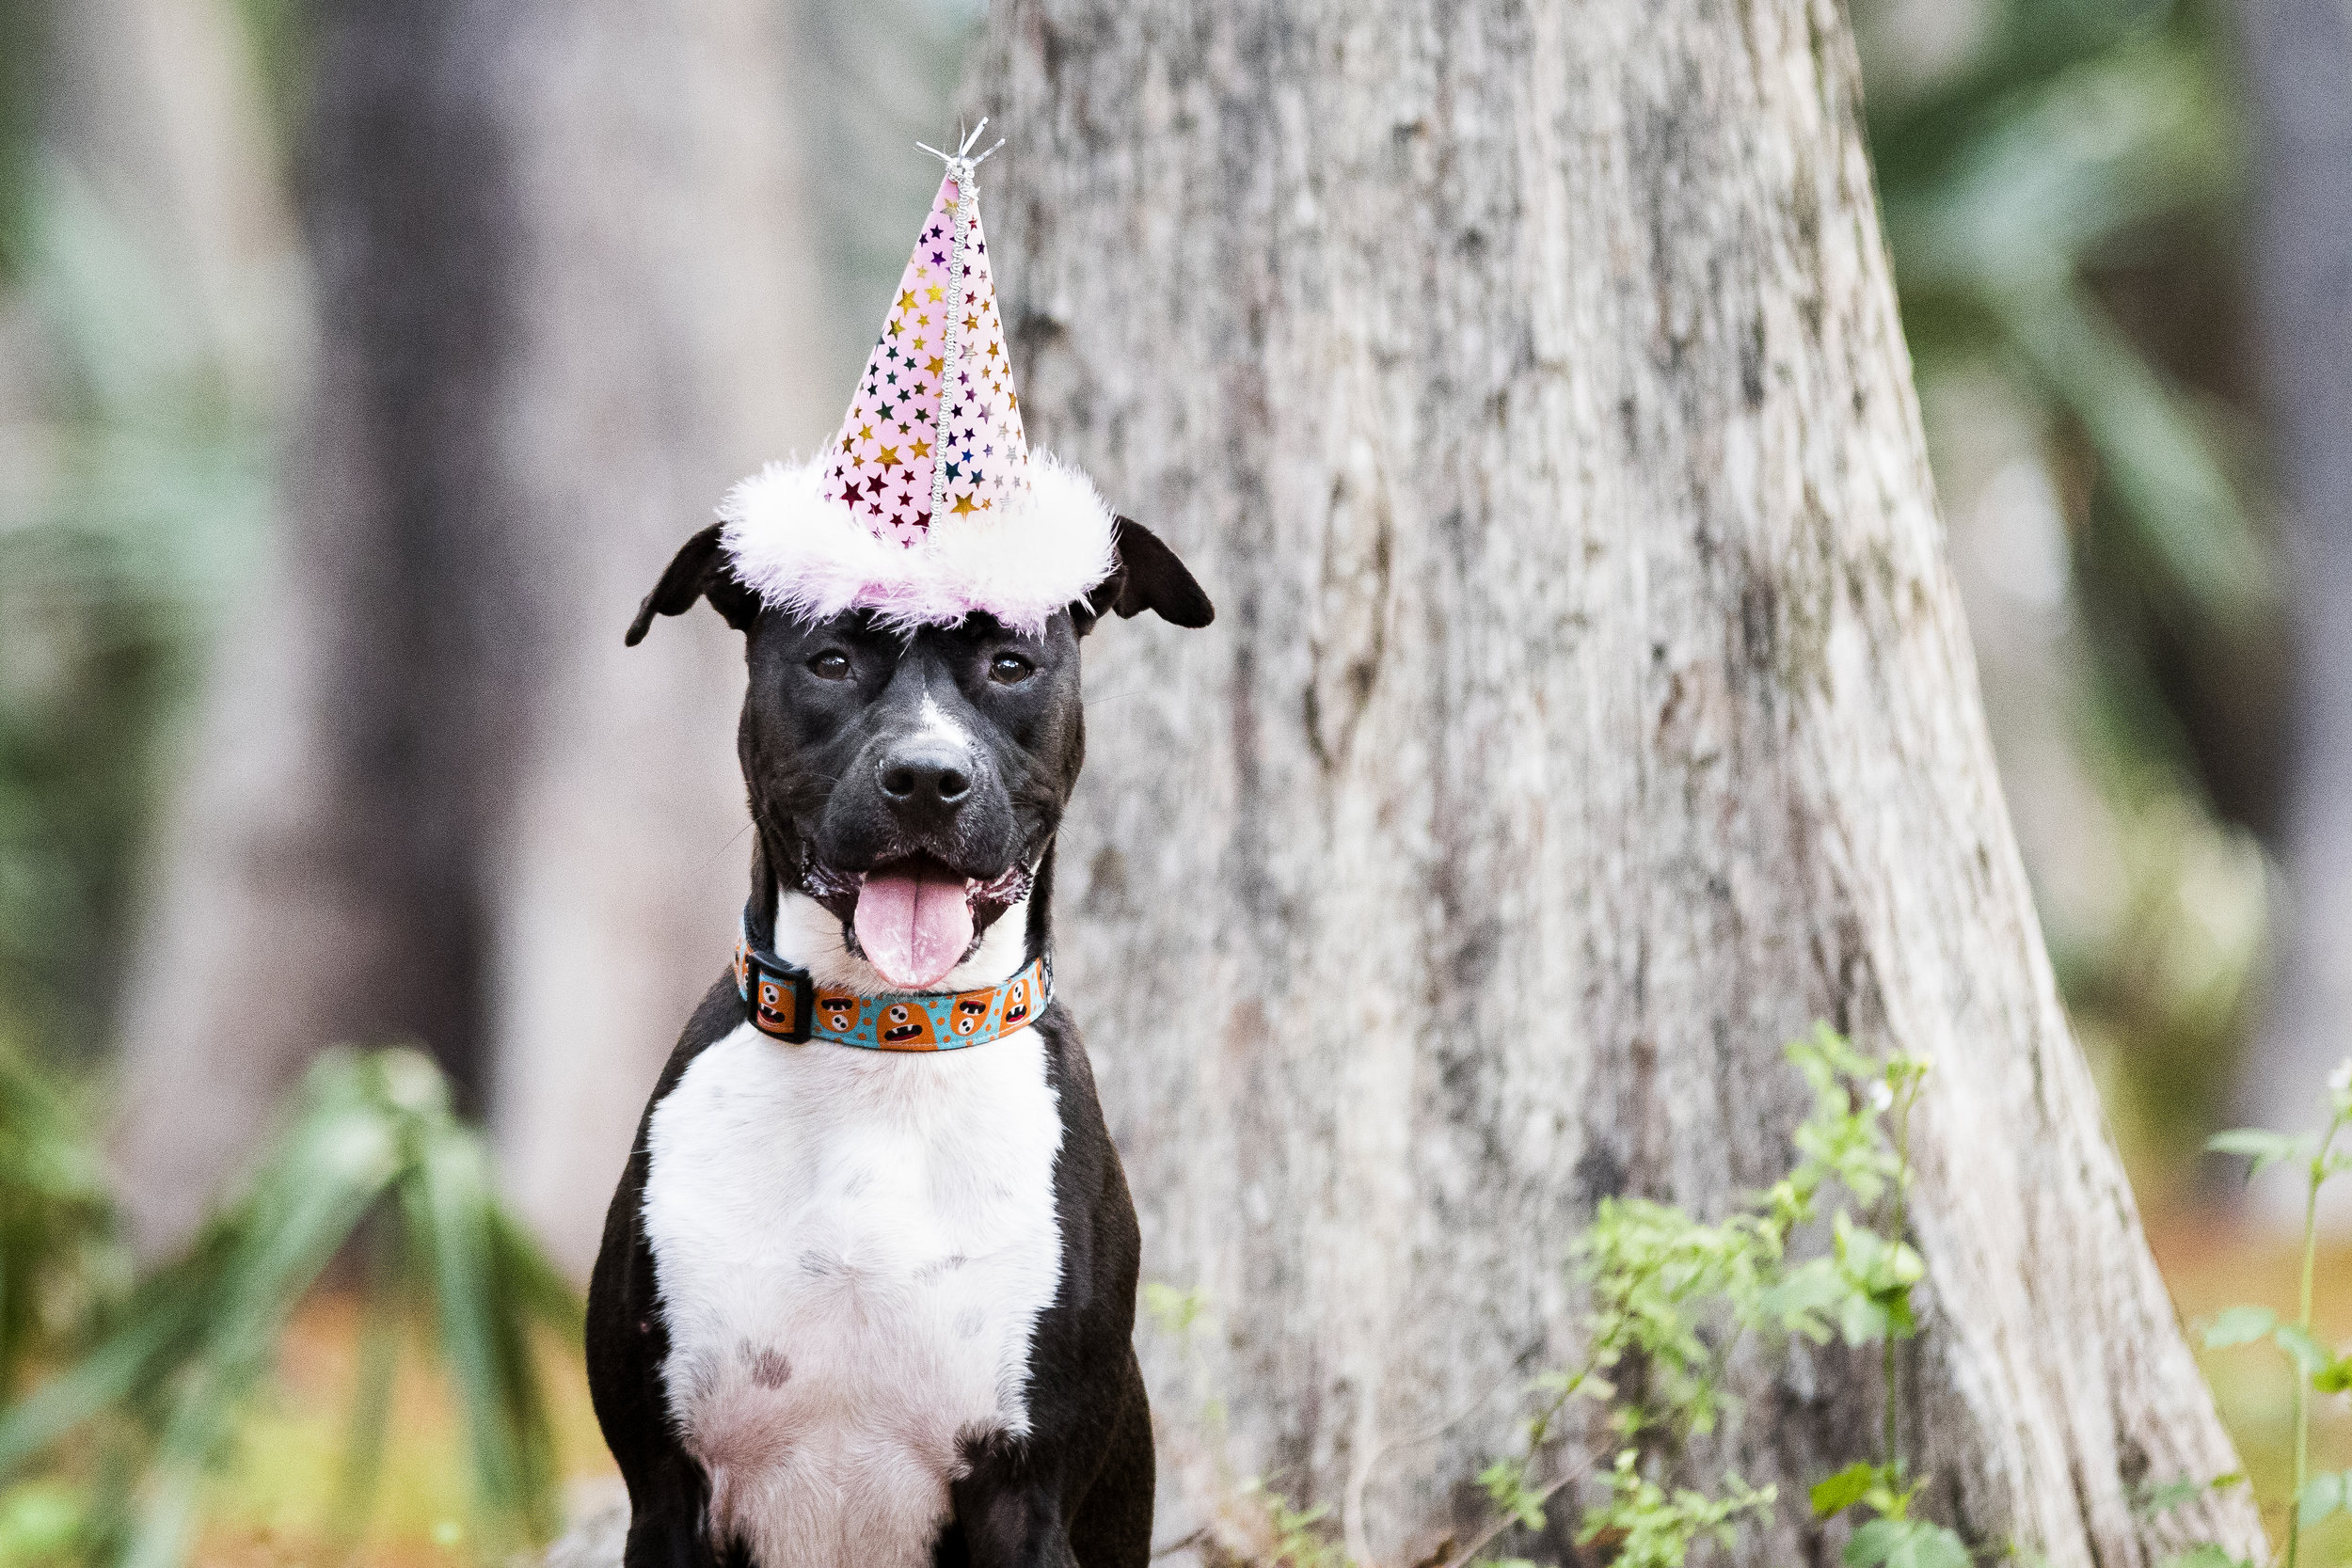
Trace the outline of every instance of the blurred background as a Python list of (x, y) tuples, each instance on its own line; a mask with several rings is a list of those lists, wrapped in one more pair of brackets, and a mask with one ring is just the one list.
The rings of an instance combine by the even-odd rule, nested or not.
[[(912, 143), (945, 137), (982, 0), (703, 0), (689, 13), (451, 0), (0, 0), (0, 1101), (1, 1467), (72, 1414), (40, 1375), (92, 1324), (140, 1323), (218, 1374), (219, 1399), (127, 1435), (188, 1472), (170, 1514), (103, 1523), (103, 1444), (27, 1472), (0, 1492), (0, 1562), (43, 1560), (102, 1527), (191, 1542), (210, 1562), (303, 1560), (342, 1529), (379, 1561), (458, 1560), (485, 1519), (608, 1473), (564, 1338), (564, 1277), (582, 1278), (620, 1154), (675, 1025), (726, 955), (747, 850), (730, 741), (740, 668), (716, 618), (693, 617), (623, 657), (619, 634), (637, 598), (731, 480), (831, 427), (938, 173)], [(2052, 953), (2174, 1292), (2188, 1314), (2285, 1276), (2270, 1212), (2218, 1185), (2197, 1148), (2217, 1127), (2312, 1121), (2319, 1081), (2352, 1041), (2352, 8), (2323, 0), (1855, 0), (1873, 149), (1940, 491), (2005, 781)], [(279, 1359), (154, 1315), (159, 1294), (238, 1290), (239, 1219), (323, 1192), (343, 1198), (248, 1317), (250, 1338), (290, 1335)], [(538, 1305), (479, 1335), (472, 1380), (444, 1386), (396, 1353), (418, 1311), (462, 1317), (466, 1291)], [(365, 1252), (407, 1261), (356, 1265), (342, 1237), (392, 1190), (472, 1196)], [(2250, 1374), (2224, 1389), (2230, 1417), (2258, 1465), (2275, 1445), (2287, 1394)], [(380, 1169), (308, 1166), (304, 1130), (341, 1115), (382, 1139)], [(422, 1055), (325, 1059), (322, 1047), (406, 1042)], [(394, 1415), (353, 1429), (366, 1463), (335, 1470), (347, 1415)]]

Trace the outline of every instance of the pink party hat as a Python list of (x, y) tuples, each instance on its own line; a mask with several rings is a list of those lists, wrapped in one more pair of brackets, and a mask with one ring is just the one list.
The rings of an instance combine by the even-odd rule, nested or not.
[(953, 154), (930, 149), (947, 166), (841, 426), (821, 455), (806, 462), (774, 464), (735, 487), (719, 511), (737, 576), (770, 603), (814, 619), (866, 608), (901, 626), (951, 624), (979, 610), (1030, 633), (1110, 575), (1114, 518), (1086, 478), (1025, 443), (977, 202), (976, 129)]

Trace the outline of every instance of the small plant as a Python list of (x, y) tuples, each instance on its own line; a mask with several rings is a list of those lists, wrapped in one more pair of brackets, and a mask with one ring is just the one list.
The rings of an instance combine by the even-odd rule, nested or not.
[[(2352, 1472), (2310, 1472), (2310, 1394), (2352, 1392), (2352, 1354), (2330, 1353), (2312, 1336), (2318, 1196), (2328, 1180), (2352, 1167), (2352, 1152), (2338, 1143), (2352, 1117), (2352, 1058), (2348, 1058), (2328, 1080), (2329, 1120), (2317, 1135), (2296, 1136), (2257, 1129), (2236, 1129), (2215, 1135), (2206, 1145), (2210, 1150), (2246, 1157), (2249, 1181), (2276, 1164), (2298, 1167), (2305, 1180), (2297, 1313), (2294, 1322), (2281, 1322), (2270, 1308), (2245, 1305), (2224, 1310), (2208, 1328), (2204, 1342), (2210, 1350), (2268, 1341), (2292, 1367), (2293, 1473), (2284, 1566), (2297, 1568), (2303, 1530), (2335, 1513), (2352, 1512)], [(2187, 1568), (2220, 1568), (2230, 1556), (2217, 1545), (2198, 1548), (2210, 1556)]]
[[(1809, 1489), (1817, 1517), (1863, 1513), (1844, 1552), (1845, 1568), (1969, 1568), (1970, 1552), (1952, 1529), (1912, 1513), (1922, 1484), (1911, 1476), (1901, 1449), (1899, 1342), (1917, 1332), (1912, 1298), (1926, 1265), (1907, 1239), (1911, 1115), (1928, 1074), (1925, 1060), (1902, 1053), (1872, 1060), (1824, 1024), (1787, 1051), (1813, 1091), (1814, 1107), (1793, 1135), (1795, 1162), (1785, 1175), (1716, 1224), (1703, 1223), (1677, 1206), (1632, 1196), (1603, 1199), (1572, 1252), (1591, 1299), (1583, 1360), (1536, 1378), (1520, 1451), (1489, 1464), (1477, 1478), (1499, 1512), (1487, 1528), (1445, 1560), (1446, 1568), (1534, 1568), (1526, 1559), (1479, 1557), (1507, 1528), (1543, 1529), (1552, 1498), (1587, 1474), (1592, 1462), (1580, 1456), (1542, 1479), (1574, 1399), (1600, 1401), (1615, 1440), (1599, 1481), (1601, 1497), (1579, 1515), (1578, 1544), (1599, 1547), (1615, 1568), (1679, 1568), (1701, 1540), (1730, 1545), (1746, 1520), (1772, 1513), (1776, 1492), (1725, 1474), (1713, 1491), (1667, 1485), (1660, 1476), (1690, 1437), (1712, 1431), (1730, 1402), (1724, 1369), (1747, 1334), (1883, 1346), (1883, 1405), (1876, 1458), (1858, 1461)], [(1255, 1513), (1262, 1561), (1288, 1568), (1359, 1568), (1327, 1531), (1327, 1507), (1302, 1508), (1253, 1479), (1238, 1489)], [(1187, 1349), (1207, 1305), (1200, 1292), (1154, 1283), (1144, 1287), (1143, 1309), (1155, 1325)], [(1826, 1253), (1792, 1258), (1798, 1232), (1825, 1219), (1831, 1234)]]
[[(1727, 1474), (1718, 1496), (1686, 1488), (1670, 1491), (1645, 1473), (1716, 1425), (1727, 1401), (1723, 1370), (1747, 1333), (1884, 1346), (1882, 1452), (1813, 1488), (1811, 1500), (1820, 1517), (1858, 1507), (1870, 1514), (1846, 1548), (1848, 1568), (1965, 1568), (1967, 1550), (1948, 1528), (1909, 1515), (1916, 1493), (1900, 1454), (1898, 1341), (1916, 1332), (1910, 1296), (1925, 1266), (1906, 1239), (1910, 1115), (1927, 1072), (1923, 1059), (1899, 1053), (1874, 1062), (1824, 1024), (1787, 1052), (1814, 1091), (1814, 1109), (1792, 1137), (1798, 1159), (1787, 1174), (1722, 1222), (1705, 1225), (1677, 1206), (1638, 1198), (1604, 1198), (1574, 1251), (1594, 1301), (1583, 1364), (1539, 1379), (1522, 1453), (1491, 1464), (1479, 1478), (1507, 1524), (1542, 1528), (1548, 1500), (1574, 1473), (1539, 1487), (1533, 1478), (1570, 1400), (1581, 1394), (1609, 1405), (1609, 1424), (1624, 1441), (1608, 1474), (1608, 1497), (1582, 1515), (1579, 1542), (1608, 1539), (1625, 1568), (1677, 1568), (1702, 1537), (1728, 1544), (1742, 1518), (1772, 1513), (1776, 1496)], [(1833, 1242), (1828, 1255), (1792, 1260), (1788, 1247), (1800, 1228), (1820, 1218), (1827, 1194), (1845, 1195), (1829, 1213)]]
[[(554, 1522), (553, 1445), (529, 1342), (534, 1324), (578, 1338), (581, 1318), (571, 1291), (495, 1198), (481, 1142), (453, 1116), (439, 1072), (414, 1051), (329, 1052), (309, 1073), (291, 1120), (241, 1199), (215, 1216), (185, 1255), (141, 1282), (92, 1326), (84, 1354), (0, 1412), (0, 1482), (12, 1482), (0, 1520), (26, 1534), (72, 1529), (80, 1554), (135, 1568), (171, 1568), (193, 1537), (202, 1484), (230, 1445), (236, 1415), (267, 1374), (285, 1323), (330, 1262), (364, 1229), (371, 1252), (369, 1322), (338, 1516), (353, 1534), (363, 1520), (381, 1454), (400, 1317), (411, 1304), (429, 1304), (467, 1425), (480, 1539), (494, 1546), (545, 1534)], [(85, 1432), (100, 1437), (92, 1494), (71, 1508), (26, 1473), (36, 1461)]]
[[(2248, 1482), (2248, 1477), (2239, 1471), (2206, 1480), (2185, 1477), (2146, 1486), (2133, 1500), (2134, 1512), (2143, 1517), (2153, 1517)], [(2195, 1545), (2168, 1560), (2164, 1568), (2255, 1568), (2252, 1560), (2235, 1556), (2217, 1544), (2208, 1542)]]
[(1267, 1568), (1358, 1568), (1340, 1544), (1327, 1537), (1324, 1524), (1331, 1513), (1328, 1503), (1299, 1509), (1286, 1497), (1264, 1487), (1259, 1480), (1251, 1479), (1241, 1489), (1245, 1500), (1261, 1510), (1273, 1543), (1263, 1560)]
[(1775, 1497), (1774, 1488), (1751, 1489), (1736, 1475), (1725, 1476), (1724, 1495), (1713, 1498), (1689, 1487), (1668, 1492), (1640, 1473), (1636, 1450), (1620, 1450), (1608, 1477), (1609, 1501), (1587, 1513), (1577, 1538), (1580, 1544), (1589, 1544), (1605, 1536), (1614, 1543), (1613, 1562), (1622, 1568), (1679, 1568), (1693, 1542), (1705, 1535), (1726, 1546), (1733, 1543), (1740, 1516), (1754, 1513), (1769, 1513)]
[(1813, 1486), (1809, 1500), (1816, 1517), (1826, 1518), (1856, 1506), (1872, 1514), (1851, 1535), (1842, 1560), (1851, 1568), (1967, 1568), (1969, 1554), (1955, 1533), (1946, 1528), (1909, 1516), (1909, 1509), (1920, 1487), (1916, 1481), (1906, 1484), (1899, 1465), (1859, 1462)]

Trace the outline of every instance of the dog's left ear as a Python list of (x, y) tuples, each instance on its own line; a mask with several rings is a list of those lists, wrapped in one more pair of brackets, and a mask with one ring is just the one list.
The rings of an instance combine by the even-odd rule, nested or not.
[(1088, 594), (1078, 630), (1082, 636), (1101, 615), (1114, 610), (1123, 618), (1131, 618), (1148, 610), (1179, 627), (1195, 628), (1211, 625), (1215, 612), (1212, 601), (1172, 550), (1147, 528), (1123, 515), (1114, 519), (1114, 570)]
[(758, 596), (737, 579), (729, 566), (722, 542), (722, 524), (714, 523), (695, 533), (680, 547), (653, 590), (642, 603), (627, 633), (626, 645), (634, 647), (644, 639), (655, 615), (676, 616), (684, 613), (706, 597), (736, 631), (749, 630), (759, 610)]

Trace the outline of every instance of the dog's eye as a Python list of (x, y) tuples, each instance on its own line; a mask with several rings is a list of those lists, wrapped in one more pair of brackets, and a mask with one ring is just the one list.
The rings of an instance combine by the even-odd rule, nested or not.
[(1009, 653), (996, 655), (989, 666), (990, 678), (999, 685), (1016, 685), (1025, 680), (1034, 673), (1035, 667), (1028, 659)]
[(851, 667), (848, 656), (840, 651), (829, 649), (815, 656), (808, 662), (808, 669), (821, 679), (837, 681), (849, 678)]

